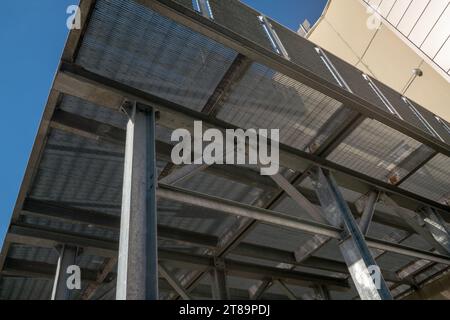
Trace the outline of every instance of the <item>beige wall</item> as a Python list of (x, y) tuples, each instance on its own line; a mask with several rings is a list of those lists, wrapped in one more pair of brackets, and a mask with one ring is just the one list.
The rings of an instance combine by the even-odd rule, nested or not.
[[(383, 24), (378, 28), (369, 28), (367, 23), (371, 17), (366, 8), (359, 0), (330, 0), (324, 14), (308, 35), (309, 39), (325, 49), (331, 52), (410, 98), (450, 122), (450, 83), (425, 61), (401, 38), (389, 28)], [(414, 68), (420, 68), (423, 72), (423, 77), (417, 77), (413, 73)]]

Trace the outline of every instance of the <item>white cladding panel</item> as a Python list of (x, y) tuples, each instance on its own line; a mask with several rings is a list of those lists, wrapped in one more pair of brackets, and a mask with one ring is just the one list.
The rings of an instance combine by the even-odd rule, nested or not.
[(362, 0), (369, 6), (375, 10), (392, 26), (405, 37), (405, 41), (409, 41), (411, 43), (424, 54), (440, 69), (445, 73), (450, 74), (450, 0)]

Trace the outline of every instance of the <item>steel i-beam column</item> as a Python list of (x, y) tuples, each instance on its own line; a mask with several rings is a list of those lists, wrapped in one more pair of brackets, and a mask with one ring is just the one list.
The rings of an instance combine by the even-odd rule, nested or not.
[(58, 260), (56, 274), (53, 287), (51, 299), (54, 300), (69, 300), (70, 298), (71, 289), (69, 287), (67, 281), (71, 274), (69, 271), (70, 266), (76, 265), (76, 261), (78, 253), (78, 248), (73, 246), (63, 245), (56, 249), (59, 251), (59, 258)]
[(214, 300), (229, 300), (229, 294), (228, 290), (226, 277), (225, 264), (224, 260), (219, 258), (215, 258), (214, 261), (215, 267), (211, 270), (212, 286), (212, 294)]
[[(357, 223), (330, 172), (318, 168), (313, 172), (313, 176), (315, 183), (315, 188), (324, 213), (328, 221), (335, 226), (340, 227), (342, 223), (345, 230), (341, 237), (342, 241), (339, 245), (340, 250), (348, 267), (351, 277), (362, 300), (391, 300), (392, 297), (385, 281), (371, 254)], [(371, 278), (375, 271), (377, 277)]]
[(129, 117), (126, 140), (123, 188), (118, 267), (117, 289), (116, 300), (158, 300), (158, 272), (157, 239), (156, 185), (157, 181), (156, 172), (155, 131), (155, 113), (152, 108), (136, 104), (124, 106), (124, 111)]

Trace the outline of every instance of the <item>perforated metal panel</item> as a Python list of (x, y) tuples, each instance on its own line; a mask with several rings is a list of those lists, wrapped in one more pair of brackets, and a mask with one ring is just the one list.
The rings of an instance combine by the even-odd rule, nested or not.
[(214, 21), (224, 26), (245, 38), (246, 38), (271, 51), (273, 50), (269, 40), (264, 32), (262, 27), (258, 19), (259, 13), (248, 7), (239, 1), (231, 0), (233, 1), (213, 0), (209, 0), (214, 16)]
[[(328, 158), (329, 160), (346, 167), (380, 180), (387, 181), (394, 183), (399, 181), (409, 173), (411, 169), (410, 160), (417, 162), (417, 157), (423, 160), (430, 156), (432, 150), (424, 146), (420, 143), (395, 130), (388, 127), (375, 120), (370, 119), (366, 119), (348, 138), (344, 140)], [(423, 152), (418, 155), (415, 153), (420, 147)]]
[(173, 0), (176, 2), (190, 9), (193, 9), (193, 1), (191, 0)]
[[(30, 278), (10, 277), (3, 277), (0, 281), (0, 300), (50, 300), (54, 280), (52, 275), (43, 276), (40, 278), (35, 276)], [(56, 266), (58, 259), (58, 255), (56, 249), (46, 248), (41, 248), (23, 245), (12, 244), (7, 259), (12, 259), (49, 264), (54, 266), (56, 273)], [(86, 255), (81, 252), (77, 259), (77, 264), (80, 268), (94, 271), (98, 271), (104, 262), (103, 258)], [(71, 299), (79, 299), (83, 290), (73, 290), (71, 294)], [(86, 285), (83, 280), (82, 289), (84, 289)]]
[(49, 300), (51, 296), (52, 285), (51, 281), (43, 279), (12, 278), (2, 278), (0, 281), (0, 300)]
[(56, 264), (58, 260), (58, 255), (56, 249), (44, 248), (36, 248), (28, 246), (15, 244), (11, 246), (8, 257), (14, 259), (19, 259), (28, 261), (43, 262), (43, 263)]
[(450, 158), (440, 154), (435, 157), (401, 185), (401, 188), (413, 192), (430, 199), (450, 205)]
[[(340, 107), (341, 103), (282, 74), (276, 72), (262, 65), (254, 63), (241, 80), (232, 90), (226, 102), (218, 114), (218, 118), (232, 124), (243, 128), (268, 129), (280, 129), (280, 142), (299, 149), (304, 149), (316, 136), (326, 121), (331, 118)], [(336, 121), (336, 128), (340, 123)]]
[(200, 111), (203, 107), (237, 54), (233, 51), (199, 34), (131, 1), (123, 0), (105, 0), (97, 2), (94, 12), (78, 56), (77, 63), (89, 70), (147, 92), (151, 93), (193, 109)]
[[(123, 165), (123, 152), (120, 146), (104, 144), (100, 146), (91, 140), (78, 138), (79, 137), (58, 131), (52, 131), (38, 171), (33, 189), (30, 196), (38, 199), (65, 202), (84, 202), (87, 208), (89, 203), (94, 207), (100, 204), (116, 204), (120, 206), (121, 202)], [(106, 213), (119, 214), (121, 210), (113, 210), (109, 209)]]
[(55, 231), (73, 233), (77, 234), (81, 236), (90, 237), (108, 240), (114, 240), (118, 241), (119, 237), (119, 232), (103, 228), (95, 227), (84, 224), (67, 223), (60, 221), (62, 220), (39, 217), (26, 216), (24, 218), (24, 222), (30, 225), (35, 226), (48, 228)]
[(327, 68), (316, 51), (316, 45), (313, 43), (301, 37), (291, 30), (290, 30), (271, 20), (273, 26), (279, 37), (289, 54), (290, 60), (294, 63), (321, 77), (326, 80), (337, 85), (338, 84), (332, 74)]

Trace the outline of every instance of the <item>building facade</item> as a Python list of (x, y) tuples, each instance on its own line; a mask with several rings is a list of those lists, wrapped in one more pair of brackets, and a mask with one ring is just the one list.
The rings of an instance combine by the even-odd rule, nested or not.
[(336, 1), (330, 0), (322, 16), (306, 36), (312, 41), (413, 100), (424, 106), (446, 120), (450, 120), (450, 108), (444, 103), (450, 99), (450, 40), (450, 12), (449, 1), (437, 0), (424, 1), (420, 0), (378, 0), (374, 1), (346, 0)]

